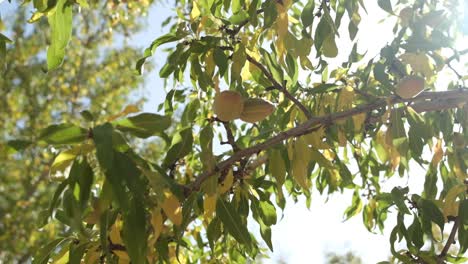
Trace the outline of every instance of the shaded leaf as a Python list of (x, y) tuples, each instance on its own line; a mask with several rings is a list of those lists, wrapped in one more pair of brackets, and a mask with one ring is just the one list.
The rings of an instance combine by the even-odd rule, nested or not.
[(135, 136), (142, 138), (147, 138), (156, 134), (157, 133), (161, 133), (171, 125), (171, 118), (168, 116), (164, 116), (156, 114), (150, 113), (144, 113), (134, 116), (122, 119), (112, 122), (119, 131), (130, 133)]
[(164, 166), (168, 166), (172, 164), (179, 159), (180, 159), (187, 155), (192, 149), (193, 140), (192, 129), (191, 127), (183, 130), (176, 134), (172, 140), (172, 144), (167, 153), (164, 162)]
[(237, 210), (233, 207), (231, 203), (227, 202), (222, 199), (218, 199), (216, 209), (216, 214), (221, 220), (224, 226), (229, 233), (231, 235), (240, 243), (245, 245), (250, 246), (251, 242), (251, 238), (246, 226), (241, 219)]
[(38, 138), (39, 141), (44, 141), (52, 145), (69, 144), (81, 142), (85, 140), (87, 136), (87, 132), (86, 129), (76, 126), (72, 124), (62, 123), (64, 124), (52, 125), (42, 130)]

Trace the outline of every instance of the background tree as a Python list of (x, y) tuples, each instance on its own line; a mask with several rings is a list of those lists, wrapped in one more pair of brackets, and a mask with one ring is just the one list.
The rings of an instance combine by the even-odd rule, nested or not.
[[(325, 195), (350, 189), (354, 191), (352, 204), (345, 212), (347, 219), (361, 212), (364, 225), (370, 230), (383, 229), (389, 212), (397, 210), (397, 220), (390, 237), (390, 252), (399, 263), (426, 263), (461, 262), (468, 246), (467, 153), (466, 139), (468, 91), (465, 86), (466, 73), (453, 65), (457, 60), (462, 62), (467, 51), (457, 49), (456, 43), (462, 36), (462, 21), (458, 1), (401, 1), (379, 0), (377, 4), (396, 20), (392, 39), (375, 57), (358, 53), (359, 24), (366, 5), (363, 1), (259, 1), (235, 0), (203, 1), (176, 1), (174, 16), (165, 22), (171, 25), (170, 32), (155, 39), (136, 63), (136, 70), (141, 74), (146, 60), (163, 44), (172, 43), (166, 63), (160, 70), (160, 76), (172, 81), (160, 114), (146, 113), (127, 116), (129, 110), (113, 117), (83, 124), (77, 119), (65, 120), (63, 124), (50, 126), (29, 139), (37, 144), (46, 143), (62, 150), (51, 166), (51, 171), (70, 170), (57, 188), (48, 215), (66, 225), (69, 229), (38, 252), (35, 261), (44, 262), (51, 257), (57, 261), (94, 263), (98, 261), (143, 263), (161, 261), (178, 262), (248, 262), (265, 252), (247, 228), (247, 221), (257, 221), (262, 239), (272, 251), (271, 226), (277, 222), (277, 210), (285, 208), (286, 194), (294, 199), (304, 195), (310, 201), (313, 188)], [(71, 49), (67, 47), (74, 25), (71, 21), (78, 7), (87, 7), (87, 2), (59, 0), (55, 3), (32, 2), (37, 11), (33, 17), (47, 17), (51, 34), (47, 55), (47, 69), (51, 72), (64, 68), (61, 63)], [(389, 193), (382, 188), (390, 177), (409, 177), (414, 163), (427, 169), (422, 192), (403, 186), (394, 186)], [(146, 156), (127, 141), (128, 137), (146, 138), (158, 136), (165, 142), (162, 157)], [(350, 53), (345, 55), (336, 45), (338, 39), (349, 41)], [(22, 149), (24, 141), (7, 142), (7, 149)], [(448, 252), (454, 241), (460, 247), (456, 255)], [(440, 78), (447, 72), (454, 72), (450, 80)], [(437, 239), (444, 230), (450, 230), (448, 237)], [(94, 110), (85, 114), (88, 121), (93, 120)], [(182, 113), (180, 119), (172, 120), (176, 110)], [(182, 85), (189, 76), (191, 88)], [(346, 59), (336, 64), (336, 56)], [(94, 12), (94, 6), (81, 12)], [(229, 146), (219, 151), (218, 145)]]
[[(135, 75), (128, 67), (139, 52), (123, 40), (116, 42), (130, 32), (139, 32), (142, 20), (135, 17), (142, 12), (134, 9), (145, 7), (149, 3), (129, 9), (124, 5), (95, 5), (93, 10), (76, 14), (73, 22), (76, 26), (69, 45), (76, 48), (67, 51), (67, 58), (59, 70), (45, 73), (47, 65), (45, 59), (46, 45), (50, 39), (47, 21), (43, 19), (38, 21), (33, 28), (24, 22), (29, 19), (30, 8), (14, 6), (1, 23), (2, 32), (6, 32), (12, 42), (7, 45), (3, 55), (0, 82), (0, 120), (3, 130), (0, 136), (1, 141), (19, 138), (26, 140), (14, 142), (9, 152), (36, 138), (40, 130), (51, 124), (80, 119), (80, 112), (88, 109), (101, 116), (96, 120), (104, 120), (106, 116), (117, 113), (130, 101), (129, 94), (142, 86), (142, 78)], [(60, 180), (49, 175), (51, 162), (57, 153), (57, 149), (47, 148), (43, 145), (29, 148), (24, 152), (7, 155), (6, 151), (1, 151), (0, 165), (1, 183), (0, 214), (2, 218), (0, 225), (0, 259), (6, 263), (24, 263), (42, 246), (64, 232), (66, 228), (60, 222), (54, 221), (47, 223), (44, 217), (53, 194)], [(119, 15), (127, 15), (127, 20), (120, 22)], [(119, 72), (118, 78), (113, 74)]]

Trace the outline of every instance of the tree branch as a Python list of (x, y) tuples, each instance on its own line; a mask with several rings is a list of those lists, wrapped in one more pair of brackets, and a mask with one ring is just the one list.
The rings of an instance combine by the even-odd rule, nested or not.
[(444, 263), (445, 258), (451, 246), (455, 241), (455, 237), (460, 221), (458, 216), (454, 221), (454, 223), (448, 239), (447, 240), (445, 245), (441, 252), (438, 256), (437, 259), (437, 263), (440, 264)]
[(232, 147), (234, 152), (238, 152), (240, 149), (237, 145), (234, 138), (233, 133), (229, 125), (229, 122), (223, 122), (221, 121), (226, 131), (227, 137), (227, 143)]
[(273, 85), (274, 88), (280, 91), (290, 100), (301, 109), (301, 111), (305, 114), (308, 119), (312, 118), (312, 115), (308, 109), (295, 97), (287, 90), (285, 86), (282, 85), (277, 81), (266, 67), (252, 57), (248, 55), (247, 56), (247, 60), (251, 63), (253, 64), (260, 69), (263, 73), (270, 81)]
[[(240, 150), (227, 159), (221, 162), (216, 166), (217, 171), (226, 169), (245, 157), (258, 153), (282, 142), (287, 139), (297, 137), (306, 134), (313, 126), (331, 124), (338, 119), (349, 118), (357, 114), (365, 113), (387, 106), (387, 99), (380, 99), (368, 104), (356, 107), (350, 110), (339, 112), (318, 117), (313, 117), (293, 128), (279, 133), (271, 138), (254, 146)], [(463, 103), (468, 103), (468, 89), (462, 89), (440, 92), (424, 92), (415, 98), (407, 99), (403, 99), (397, 96), (392, 96), (388, 99), (392, 104), (408, 102), (427, 102), (427, 100), (433, 103), (435, 109), (431, 109), (430, 105), (426, 105), (425, 108), (419, 110), (429, 111), (440, 110), (440, 102), (460, 98), (462, 98)], [(199, 175), (194, 182), (186, 186), (185, 185), (186, 194), (199, 190), (200, 186), (207, 178), (216, 173), (216, 169), (210, 171), (206, 171)], [(461, 103), (454, 105), (449, 105), (452, 107), (458, 107)]]

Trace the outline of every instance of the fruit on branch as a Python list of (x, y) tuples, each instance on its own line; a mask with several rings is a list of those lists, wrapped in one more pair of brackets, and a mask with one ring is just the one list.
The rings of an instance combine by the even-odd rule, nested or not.
[(214, 112), (219, 119), (223, 121), (231, 121), (235, 119), (240, 117), (244, 107), (243, 97), (238, 92), (232, 91), (223, 91), (215, 95), (213, 107)]
[(244, 101), (244, 108), (241, 114), (240, 119), (243, 121), (253, 123), (258, 122), (263, 120), (267, 117), (274, 111), (275, 107), (271, 102), (258, 98), (249, 98)]
[(408, 99), (412, 98), (416, 96), (424, 90), (424, 79), (421, 77), (415, 75), (411, 75), (401, 79), (396, 88), (396, 94), (402, 98), (404, 99)]

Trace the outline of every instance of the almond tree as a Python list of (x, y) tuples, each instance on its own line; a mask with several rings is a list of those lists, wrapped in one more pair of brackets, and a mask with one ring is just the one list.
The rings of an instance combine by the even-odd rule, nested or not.
[[(80, 120), (71, 119), (48, 127), (35, 135), (31, 144), (46, 144), (62, 150), (50, 168), (53, 172), (70, 169), (52, 197), (49, 217), (68, 225), (68, 232), (45, 246), (34, 259), (39, 263), (50, 259), (79, 263), (112, 262), (153, 263), (161, 261), (188, 263), (201, 262), (244, 263), (264, 253), (260, 243), (247, 227), (247, 221), (257, 221), (262, 239), (272, 251), (271, 226), (277, 222), (277, 212), (286, 206), (286, 198), (304, 196), (310, 201), (314, 189), (324, 196), (349, 189), (355, 190), (351, 204), (345, 212), (346, 219), (361, 213), (365, 227), (371, 231), (383, 229), (389, 213), (394, 211), (397, 220), (389, 238), (391, 245), (389, 249), (396, 261), (404, 263), (431, 263), (462, 262), (468, 245), (467, 154), (467, 109), (468, 91), (465, 85), (466, 72), (453, 64), (466, 62), (466, 50), (458, 50), (456, 44), (463, 36), (462, 16), (458, 1), (401, 1), (379, 0), (378, 5), (389, 14), (383, 20), (397, 18), (392, 32), (380, 32), (394, 37), (375, 57), (358, 53), (361, 16), (366, 13), (365, 1), (218, 0), (176, 1), (169, 32), (156, 38), (135, 62), (135, 71), (142, 74), (146, 62), (162, 44), (172, 48), (158, 74), (167, 80), (168, 94), (158, 113), (129, 114), (125, 111), (109, 119), (81, 124)], [(72, 35), (72, 18), (80, 6), (83, 13), (95, 11), (85, 0), (75, 1), (59, 0), (50, 2), (33, 1), (37, 16), (47, 17), (51, 34), (47, 55), (48, 71), (59, 70), (71, 47), (67, 45)], [(388, 179), (394, 177), (414, 177), (411, 167), (417, 165), (426, 168), (423, 192), (397, 185), (389, 192), (384, 191)], [(144, 155), (128, 140), (135, 138), (161, 138), (164, 152), (161, 156)], [(336, 42), (345, 38), (352, 48), (350, 54), (344, 54)], [(328, 63), (338, 55), (348, 59), (339, 66)], [(446, 82), (439, 79), (448, 72), (454, 77)], [(454, 254), (448, 252), (455, 242), (460, 250)], [(88, 120), (95, 120), (92, 110), (86, 114)], [(449, 235), (439, 239), (441, 233), (448, 230)]]

